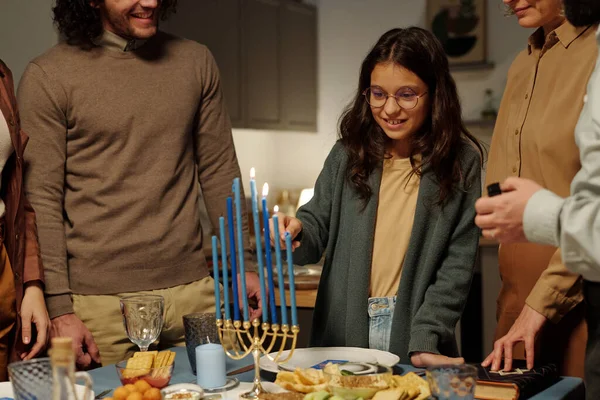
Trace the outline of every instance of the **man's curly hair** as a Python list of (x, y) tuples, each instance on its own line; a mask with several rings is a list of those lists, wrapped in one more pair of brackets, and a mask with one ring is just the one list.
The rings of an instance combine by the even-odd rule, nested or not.
[[(94, 46), (93, 41), (102, 34), (103, 28), (99, 10), (91, 5), (91, 0), (57, 0), (52, 10), (54, 22), (60, 32), (65, 38), (69, 44), (76, 45), (86, 48), (90, 48)], [(159, 18), (163, 20), (167, 19), (170, 14), (175, 12), (177, 0), (162, 0), (160, 6), (160, 13)], [(96, 3), (102, 3), (104, 0), (97, 0)]]

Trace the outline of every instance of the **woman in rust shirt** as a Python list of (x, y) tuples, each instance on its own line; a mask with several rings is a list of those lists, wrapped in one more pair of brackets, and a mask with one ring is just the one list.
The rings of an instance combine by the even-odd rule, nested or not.
[(11, 72), (0, 59), (0, 168), (2, 175), (0, 186), (0, 381), (7, 380), (7, 365), (10, 361), (32, 358), (44, 348), (48, 336), (49, 320), (44, 301), (43, 286), (43, 269), (38, 249), (35, 215), (24, 194), (23, 187), (23, 153), (27, 140), (26, 134), (21, 132)]
[[(587, 82), (594, 67), (598, 52), (595, 37), (595, 29), (588, 27), (576, 28), (564, 19), (560, 0), (504, 0), (511, 12), (516, 15), (521, 26), (528, 28), (539, 28), (530, 36), (528, 45), (515, 59), (509, 71), (507, 82), (492, 140), (486, 176), (486, 184), (503, 181), (510, 176), (529, 178), (560, 196), (568, 196), (572, 179), (580, 168), (579, 153), (575, 142), (574, 131), (583, 103)], [(587, 334), (583, 318), (581, 286), (581, 277), (566, 270), (562, 262), (559, 248), (528, 243), (501, 245), (499, 249), (499, 263), (502, 286), (498, 301), (498, 323), (494, 351), (483, 364), (495, 368), (502, 367), (501, 360), (505, 360), (505, 367), (510, 368), (512, 358), (522, 359), (526, 356), (530, 366), (534, 360), (559, 362), (563, 374), (583, 377), (583, 367)]]

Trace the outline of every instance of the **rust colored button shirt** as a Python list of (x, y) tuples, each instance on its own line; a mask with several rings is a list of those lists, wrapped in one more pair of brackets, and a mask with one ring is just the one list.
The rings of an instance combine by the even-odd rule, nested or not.
[[(576, 28), (566, 22), (546, 36), (540, 28), (531, 36), (527, 48), (520, 53), (511, 66), (491, 144), (485, 184), (504, 180), (511, 175), (531, 179), (560, 196), (568, 196), (571, 181), (580, 168), (579, 155), (574, 136), (574, 129), (581, 111), (587, 83), (598, 55), (593, 28)], [(563, 374), (582, 376), (586, 334), (578, 305), (582, 300), (580, 276), (567, 271), (561, 261), (560, 250), (555, 247), (526, 243), (499, 246), (499, 261), (502, 286), (498, 301), (498, 324), (496, 335), (500, 337), (507, 333), (526, 303), (552, 321), (550, 329), (555, 337), (553, 345), (546, 346), (544, 337), (535, 358), (550, 358), (563, 363)], [(515, 358), (523, 358), (522, 346), (515, 347)]]

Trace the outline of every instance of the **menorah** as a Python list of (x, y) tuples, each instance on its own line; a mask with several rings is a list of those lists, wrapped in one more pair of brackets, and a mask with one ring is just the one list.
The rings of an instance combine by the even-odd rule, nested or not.
[[(251, 323), (246, 320), (245, 322), (219, 319), (216, 322), (219, 334), (219, 338), (223, 342), (224, 338), (232, 334), (237, 338), (239, 346), (234, 346), (233, 350), (225, 349), (227, 356), (235, 360), (239, 360), (247, 356), (252, 353), (254, 364), (254, 376), (252, 389), (248, 392), (241, 395), (240, 397), (246, 399), (257, 399), (259, 394), (266, 392), (261, 384), (259, 360), (263, 354), (272, 361), (279, 364), (287, 362), (293, 355), (296, 345), (298, 334), (300, 330), (298, 325), (284, 325), (261, 323), (257, 318)], [(284, 358), (282, 355), (287, 343), (291, 338), (291, 345), (289, 351)], [(273, 352), (277, 341), (279, 338), (281, 342), (275, 352)], [(270, 343), (265, 347), (266, 340), (270, 338)], [(262, 326), (262, 333), (258, 330)]]
[[(267, 204), (268, 184), (264, 185), (262, 203), (265, 248), (264, 254), (262, 248), (254, 168), (252, 168), (250, 174), (251, 195), (261, 298), (263, 302), (262, 323), (258, 317), (250, 321), (246, 293), (246, 288), (240, 192), (240, 178), (234, 179), (232, 190), (234, 198), (227, 197), (227, 231), (224, 217), (219, 218), (220, 238), (212, 236), (213, 270), (215, 280), (216, 314), (216, 324), (221, 343), (230, 342), (233, 337), (237, 343), (230, 348), (224, 347), (227, 356), (235, 360), (243, 359), (252, 353), (255, 373), (252, 390), (239, 396), (245, 399), (257, 399), (260, 393), (267, 393), (261, 383), (259, 358), (263, 355), (277, 364), (282, 364), (290, 360), (294, 353), (300, 328), (298, 324), (297, 315), (291, 236), (286, 232), (284, 236), (285, 240), (287, 257), (292, 323), (287, 323), (287, 309), (281, 251), (280, 236), (276, 205), (273, 221), (274, 242), (281, 308), (281, 325), (279, 324), (275, 304), (273, 270), (270, 240), (269, 215)], [(223, 284), (224, 288), (225, 318), (222, 318), (220, 307), (219, 266), (218, 241), (220, 241)], [(230, 255), (233, 309), (233, 319), (229, 309), (229, 278), (227, 248), (229, 242)], [(268, 299), (265, 281), (263, 257), (266, 263), (268, 289)], [(235, 200), (236, 232), (234, 230), (233, 205)], [(239, 290), (242, 294), (242, 308), (239, 303)], [(238, 271), (241, 288), (238, 290)], [(284, 351), (289, 347), (289, 352), (283, 357)], [(240, 315), (240, 307), (243, 311), (243, 320)], [(269, 314), (273, 322), (269, 323)]]

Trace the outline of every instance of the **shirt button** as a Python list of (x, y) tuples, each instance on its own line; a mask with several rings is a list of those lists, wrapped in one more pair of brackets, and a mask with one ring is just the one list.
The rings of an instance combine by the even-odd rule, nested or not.
[(515, 173), (517, 172), (517, 168), (515, 165), (512, 170), (514, 174)]
[(10, 126), (14, 126), (14, 120), (11, 116), (10, 118), (9, 116), (8, 123)]
[(19, 240), (19, 234), (16, 234), (15, 237), (16, 240)]
[(528, 99), (529, 97), (529, 95), (527, 94), (525, 94), (525, 99)]
[(517, 137), (519, 134), (519, 129), (515, 129), (514, 135), (515, 134)]

